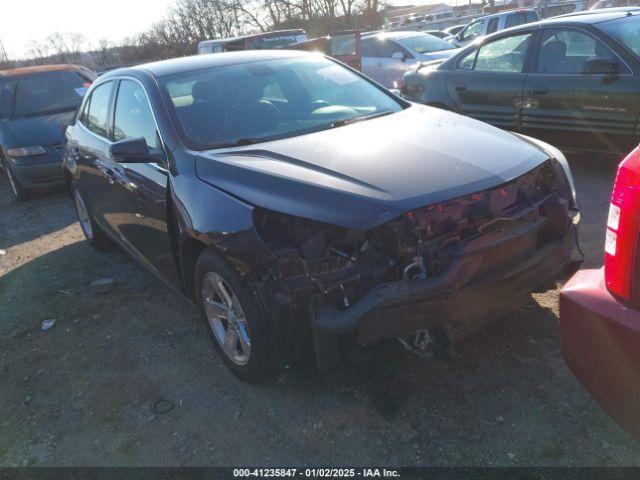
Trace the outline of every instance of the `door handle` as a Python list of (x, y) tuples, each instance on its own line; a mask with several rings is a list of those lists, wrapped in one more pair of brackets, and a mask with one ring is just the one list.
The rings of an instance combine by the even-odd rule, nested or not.
[(377, 65), (378, 68), (382, 68), (382, 66), (383, 66), (381, 62), (378, 62)]
[(115, 173), (112, 169), (108, 168), (105, 168), (105, 174), (108, 180), (109, 184), (113, 185), (114, 184), (116, 179), (115, 174)]
[(549, 88), (545, 86), (535, 86), (537, 87), (533, 87), (531, 93), (535, 95), (543, 95), (549, 93)]
[(466, 84), (457, 84), (459, 85), (455, 85), (455, 90), (459, 92), (465, 91), (468, 87)]
[(110, 184), (114, 184), (115, 182), (115, 173), (113, 169), (105, 164), (103, 161), (99, 160), (96, 163), (96, 164), (98, 168), (105, 176)]

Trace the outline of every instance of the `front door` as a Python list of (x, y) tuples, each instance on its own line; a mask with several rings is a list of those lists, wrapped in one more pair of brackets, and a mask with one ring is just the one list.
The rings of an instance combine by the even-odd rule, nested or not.
[(460, 59), (453, 72), (447, 85), (450, 97), (455, 99), (455, 107), (461, 113), (502, 128), (513, 130), (519, 129), (523, 87), (525, 76), (523, 72), (529, 53), (532, 37), (531, 31), (503, 37), (483, 45)]
[(95, 221), (103, 227), (107, 227), (107, 219), (111, 212), (112, 205), (110, 201), (111, 186), (110, 163), (108, 151), (110, 143), (110, 116), (114, 81), (109, 81), (95, 88), (85, 102), (82, 112), (75, 125), (68, 148), (69, 159), (77, 165), (79, 174), (78, 181), (76, 185), (82, 196)]
[[(591, 150), (620, 153), (631, 150), (638, 140), (633, 136), (640, 107), (637, 101), (637, 79), (626, 64), (605, 44), (583, 29), (562, 27), (545, 29), (541, 33), (533, 70), (525, 82), (523, 105), (523, 128), (526, 133), (568, 150)], [(607, 64), (614, 65), (615, 74), (594, 70), (594, 63), (606, 68)]]
[[(179, 286), (179, 280), (173, 259), (168, 228), (167, 201), (168, 174), (165, 161), (144, 163), (118, 163), (115, 180), (116, 195), (113, 201), (118, 207), (120, 213), (112, 218), (111, 225), (128, 248), (146, 265), (174, 286)], [(148, 99), (144, 88), (134, 80), (122, 79), (119, 84), (114, 109), (113, 141), (141, 137), (145, 139), (150, 152), (159, 158), (164, 158), (164, 149)]]

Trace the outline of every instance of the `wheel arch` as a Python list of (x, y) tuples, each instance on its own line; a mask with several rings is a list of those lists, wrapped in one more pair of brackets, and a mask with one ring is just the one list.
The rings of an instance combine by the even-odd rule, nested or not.
[(179, 270), (183, 291), (186, 297), (193, 301), (195, 297), (194, 275), (198, 258), (204, 250), (210, 249), (227, 262), (243, 278), (256, 277), (262, 266), (273, 259), (273, 255), (260, 238), (254, 226), (253, 213), (254, 207), (209, 186), (191, 190), (180, 199), (175, 188), (169, 188), (167, 198), (167, 225), (174, 260)]

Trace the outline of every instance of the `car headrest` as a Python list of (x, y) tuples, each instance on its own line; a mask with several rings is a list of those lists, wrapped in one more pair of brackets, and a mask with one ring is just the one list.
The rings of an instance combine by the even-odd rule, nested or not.
[(554, 40), (549, 42), (545, 44), (541, 52), (543, 57), (561, 58), (566, 56), (567, 48), (566, 43), (558, 40)]
[(214, 82), (203, 80), (194, 83), (192, 87), (192, 96), (195, 102), (204, 102), (211, 101), (217, 99), (219, 91), (218, 92), (218, 87)]

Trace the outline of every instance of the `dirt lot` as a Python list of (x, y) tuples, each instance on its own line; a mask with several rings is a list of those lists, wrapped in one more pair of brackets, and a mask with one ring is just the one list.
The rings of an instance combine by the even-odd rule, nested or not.
[[(69, 200), (62, 192), (19, 204), (11, 200), (5, 175), (0, 177), (0, 248), (7, 251), (0, 259), (0, 406), (0, 465), (321, 465), (355, 464), (424, 465), (640, 465), (640, 448), (601, 411), (564, 366), (560, 352), (557, 311), (557, 291), (536, 295), (528, 305), (462, 347), (452, 360), (422, 360), (392, 342), (368, 362), (351, 362), (330, 373), (300, 378), (288, 374), (259, 387), (243, 384), (228, 373), (217, 358), (202, 325), (189, 305), (121, 252), (95, 253), (83, 240)], [(611, 164), (573, 161), (583, 213), (582, 237), (589, 267), (601, 265), (604, 225), (614, 170)], [(113, 276), (117, 286), (108, 294), (91, 293), (91, 281)], [(51, 330), (41, 331), (41, 323), (49, 318), (57, 320)], [(157, 401), (164, 399), (156, 408), (174, 407), (164, 414), (153, 412)]]

